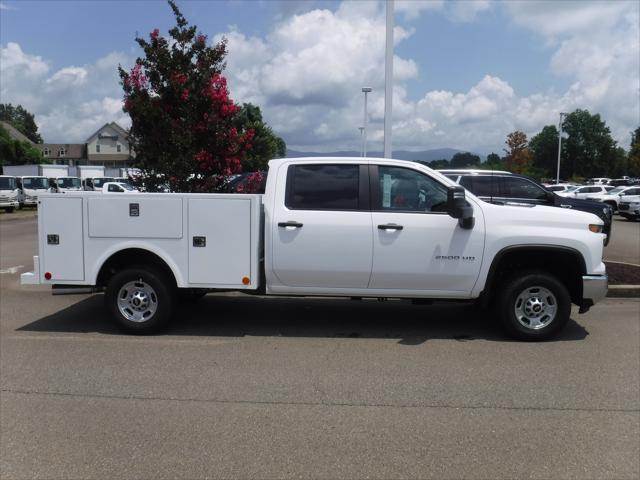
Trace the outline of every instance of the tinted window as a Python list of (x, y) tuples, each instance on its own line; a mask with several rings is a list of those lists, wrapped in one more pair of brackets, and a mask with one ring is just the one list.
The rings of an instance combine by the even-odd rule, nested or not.
[(549, 186), (551, 187), (547, 187), (547, 190), (554, 192), (560, 191), (564, 191), (565, 189), (565, 187), (561, 186)]
[(378, 166), (379, 178), (378, 203), (375, 209), (386, 211), (441, 212), (446, 210), (447, 192), (446, 187), (426, 175), (410, 169), (395, 167)]
[(466, 176), (461, 179), (460, 184), (477, 196), (484, 197), (494, 197), (498, 195), (498, 185), (499, 177), (489, 176)]
[(359, 165), (295, 165), (290, 168), (288, 173), (290, 177), (287, 192), (286, 206), (293, 209), (330, 210), (357, 210), (359, 194)]
[(503, 197), (522, 199), (543, 200), (547, 198), (545, 190), (537, 185), (525, 179), (521, 178), (503, 177), (505, 193)]
[(621, 194), (625, 196), (630, 195), (639, 195), (640, 193), (640, 189), (638, 188), (633, 188), (626, 190)]

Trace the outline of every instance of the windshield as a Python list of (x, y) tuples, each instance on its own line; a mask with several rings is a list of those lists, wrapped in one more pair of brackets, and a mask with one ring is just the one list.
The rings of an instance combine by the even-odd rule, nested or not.
[(547, 190), (554, 192), (557, 191), (561, 191), (565, 190), (565, 187), (561, 186), (549, 186), (551, 187), (547, 187)]
[(113, 178), (107, 177), (103, 177), (99, 178), (94, 178), (93, 180), (93, 184), (95, 188), (102, 188), (103, 185), (107, 182), (113, 182), (114, 180)]
[(48, 183), (48, 179), (44, 177), (24, 177), (22, 180), (23, 188), (32, 189), (48, 189), (49, 187)]
[(120, 182), (121, 183), (118, 183), (119, 186), (128, 191), (135, 191), (135, 188), (134, 188), (130, 185), (129, 184)]
[(625, 190), (628, 187), (617, 187), (613, 189), (608, 191), (607, 193), (613, 195), (618, 194)]
[(15, 178), (9, 177), (0, 177), (0, 189), (3, 190), (14, 190), (16, 187), (16, 183)]
[(57, 181), (57, 185), (62, 188), (80, 188), (81, 184), (81, 182), (79, 178), (69, 177), (65, 177), (67, 178), (58, 178)]
[(572, 192), (578, 189), (580, 187), (576, 186), (571, 186), (573, 187), (568, 187), (566, 191), (564, 192)]

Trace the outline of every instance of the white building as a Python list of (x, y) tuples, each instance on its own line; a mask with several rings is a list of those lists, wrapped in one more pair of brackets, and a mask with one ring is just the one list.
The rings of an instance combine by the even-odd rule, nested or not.
[(128, 132), (114, 122), (111, 122), (104, 125), (93, 134), (86, 140), (88, 163), (109, 166), (125, 166), (135, 156), (130, 147), (128, 140)]

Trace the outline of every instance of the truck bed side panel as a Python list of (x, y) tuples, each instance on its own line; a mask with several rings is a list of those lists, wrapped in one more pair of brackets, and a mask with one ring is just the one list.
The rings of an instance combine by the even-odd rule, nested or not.
[(53, 283), (64, 281), (84, 281), (83, 228), (83, 202), (81, 198), (48, 198), (46, 202), (42, 204), (39, 212), (42, 217), (42, 228), (40, 232), (41, 251), (42, 259), (41, 272), (51, 272)]

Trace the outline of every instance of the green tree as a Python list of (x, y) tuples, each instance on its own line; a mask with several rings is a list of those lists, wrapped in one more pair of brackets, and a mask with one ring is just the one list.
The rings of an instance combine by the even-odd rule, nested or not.
[(479, 168), (487, 170), (504, 170), (505, 168), (504, 162), (498, 154), (492, 152), (492, 153), (488, 155), (486, 161), (480, 164)]
[(462, 168), (476, 167), (480, 165), (481, 161), (479, 156), (468, 152), (457, 152), (452, 158), (450, 162), (450, 167), (455, 169)]
[(558, 140), (558, 129), (553, 125), (548, 125), (543, 128), (541, 132), (531, 138), (529, 146), (532, 156), (532, 166), (542, 172), (542, 176), (551, 176), (555, 177), (555, 173), (557, 168)]
[(630, 150), (628, 154), (626, 174), (630, 176), (640, 177), (640, 126), (631, 134), (631, 139)]
[(251, 171), (266, 170), (268, 161), (274, 158), (284, 157), (286, 154), (286, 144), (284, 140), (275, 134), (271, 128), (264, 122), (261, 111), (259, 107), (250, 103), (243, 103), (234, 120), (235, 127), (240, 131), (246, 131), (253, 130), (254, 134), (252, 142), (252, 148), (246, 153), (245, 158), (242, 164), (244, 170)]
[(15, 165), (44, 163), (44, 160), (39, 150), (33, 147), (29, 142), (16, 140), (11, 137), (5, 128), (0, 125), (0, 166), (5, 165)]
[(0, 120), (10, 124), (28, 138), (35, 143), (42, 143), (42, 139), (38, 132), (38, 128), (34, 119), (34, 115), (29, 112), (20, 105), (15, 107), (11, 104), (0, 104)]
[(579, 109), (567, 115), (563, 123), (563, 129), (568, 137), (562, 141), (561, 177), (568, 178), (576, 176), (581, 177), (597, 177), (614, 175), (619, 167), (620, 158), (616, 143), (611, 136), (610, 130), (598, 114), (592, 115), (586, 110)]
[(241, 108), (229, 98), (226, 79), (221, 75), (226, 54), (226, 40), (208, 47), (206, 35), (197, 33), (197, 27), (189, 24), (178, 8), (174, 0), (168, 0), (177, 24), (169, 30), (170, 39), (161, 36), (158, 29), (152, 30), (148, 40), (138, 37), (136, 41), (144, 52), (144, 57), (138, 59), (130, 73), (119, 67), (119, 72), (124, 92), (124, 109), (131, 117), (130, 141), (136, 153), (136, 166), (142, 170), (141, 180), (149, 190), (155, 190), (167, 183), (172, 191), (217, 191), (223, 188), (227, 176), (242, 171), (242, 163), (251, 149), (254, 133), (253, 129), (239, 130), (235, 119)]

